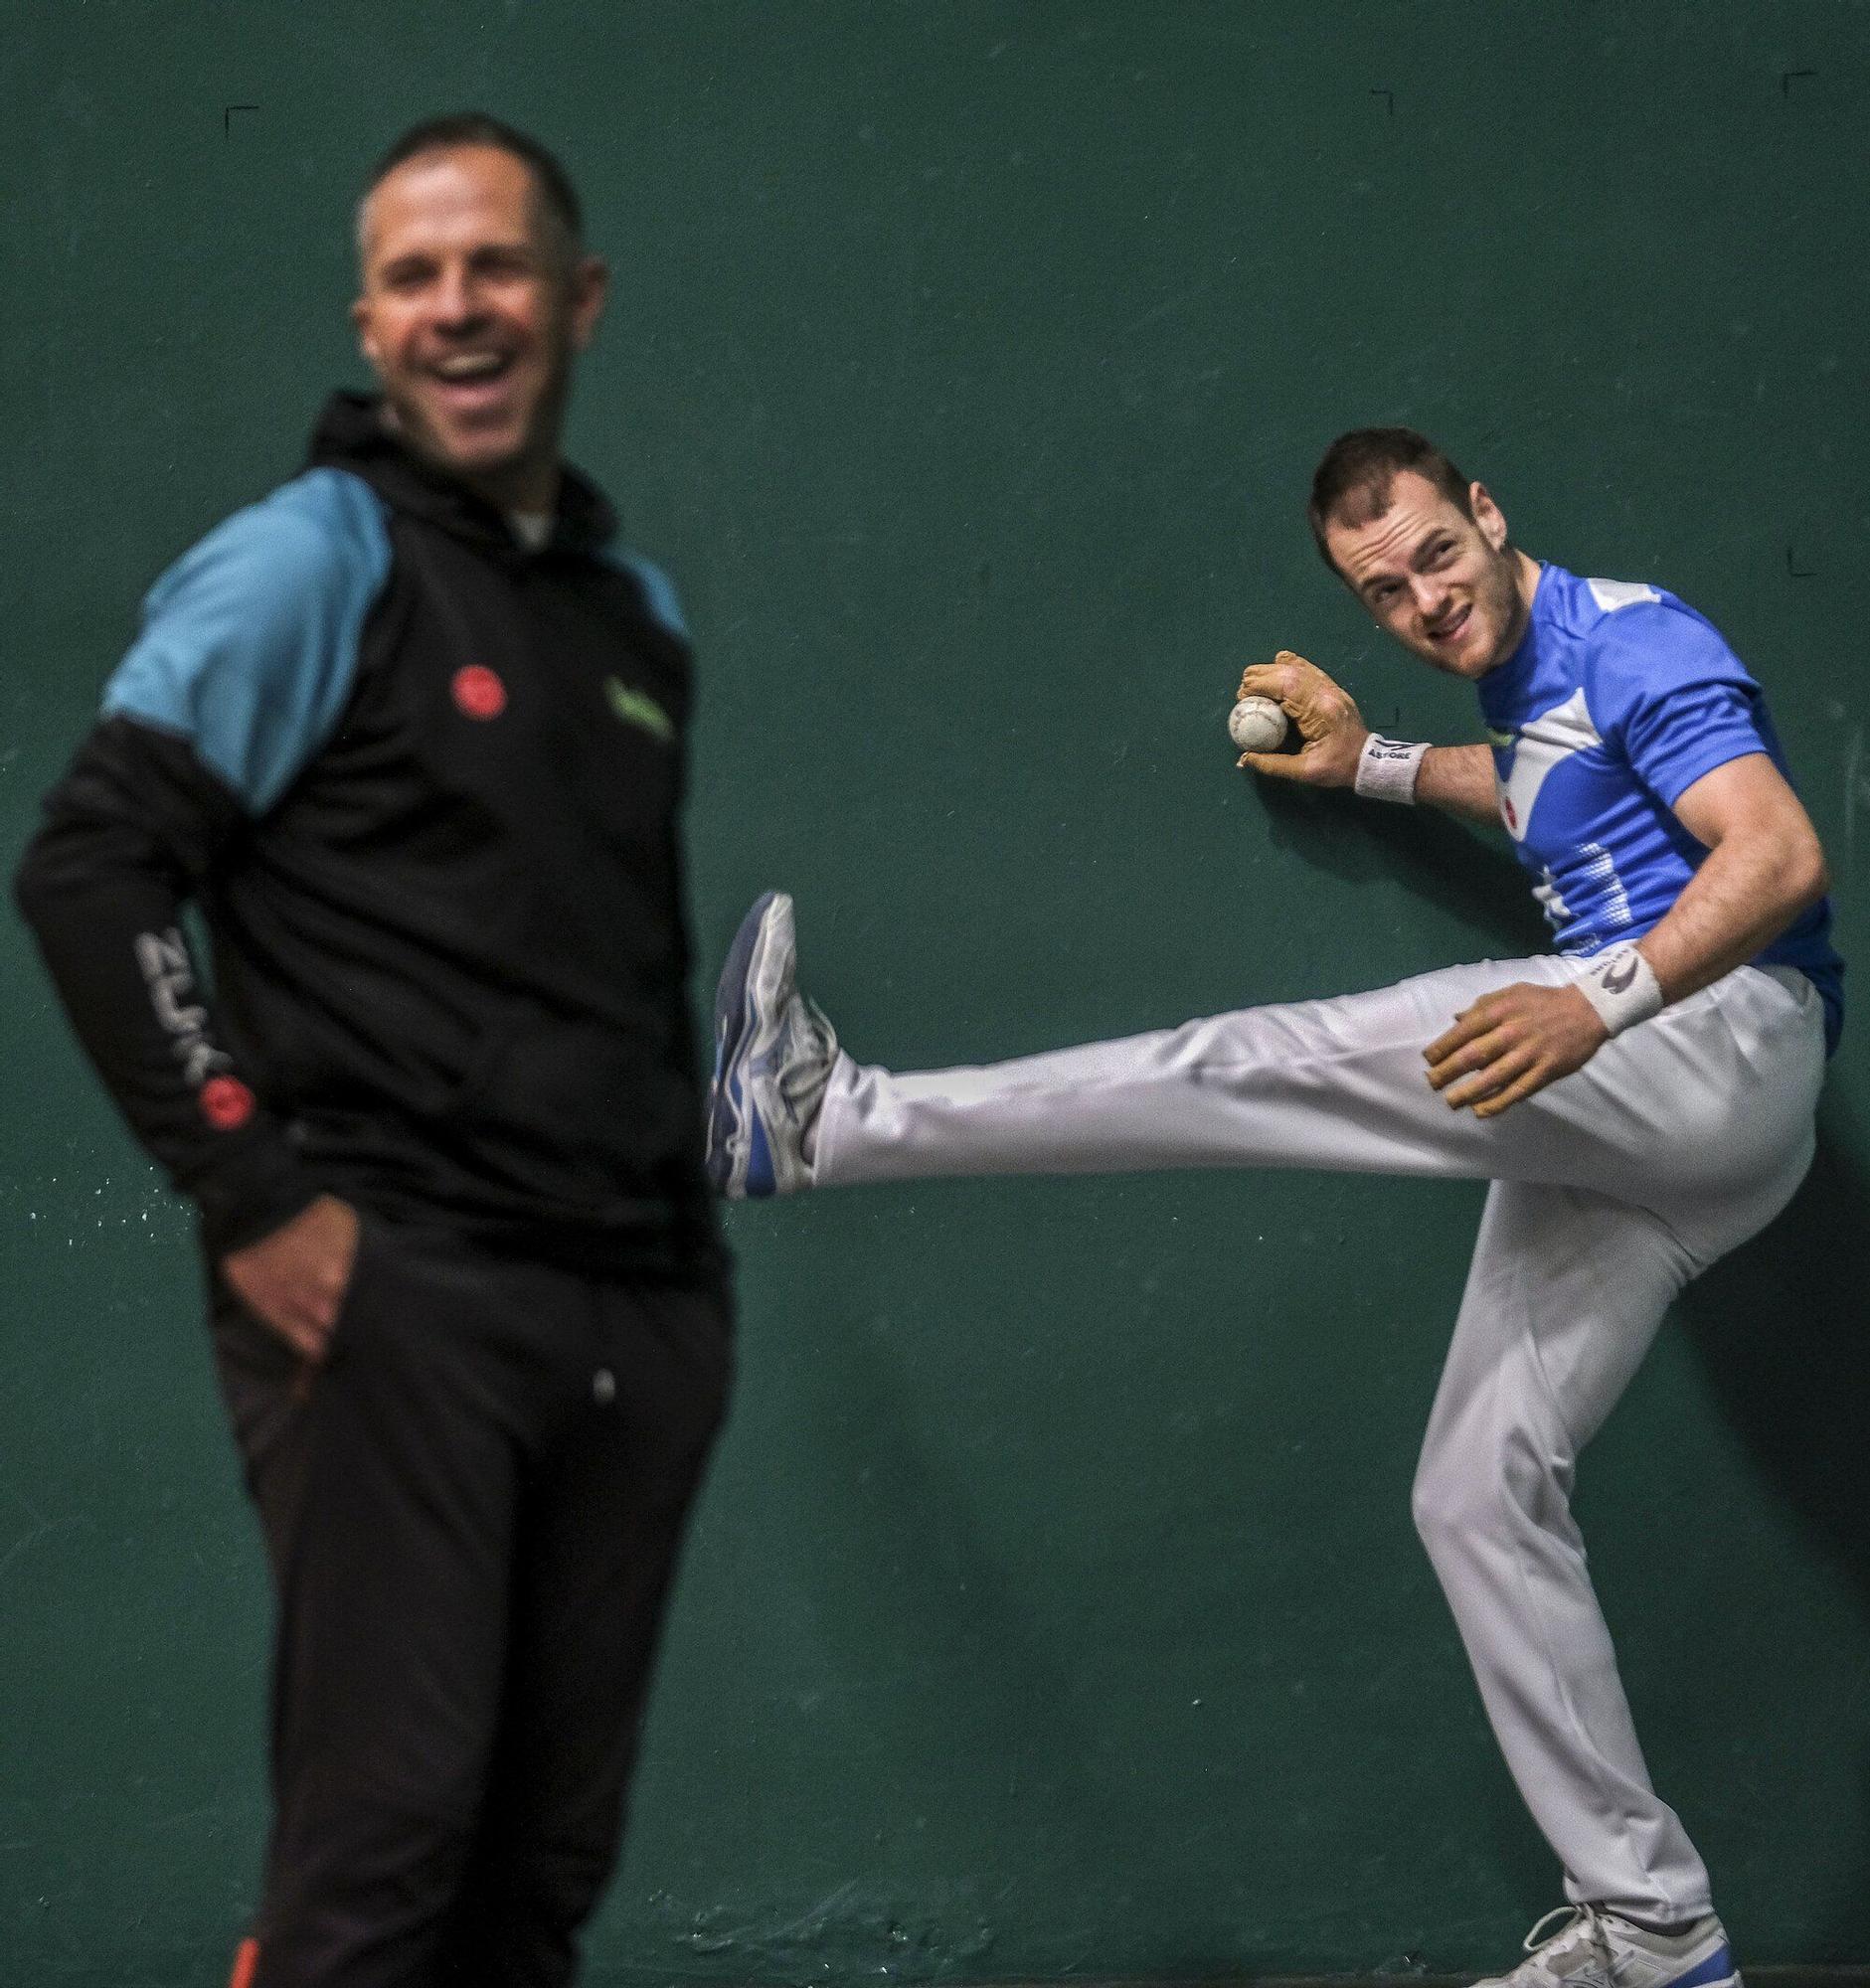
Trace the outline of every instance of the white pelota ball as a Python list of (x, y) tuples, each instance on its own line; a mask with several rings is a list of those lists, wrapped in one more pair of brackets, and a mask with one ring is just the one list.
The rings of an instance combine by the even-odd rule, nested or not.
[(1228, 719), (1228, 732), (1235, 746), (1243, 751), (1265, 752), (1276, 749), (1285, 739), (1288, 723), (1283, 711), (1276, 701), (1261, 694), (1242, 698), (1233, 708)]

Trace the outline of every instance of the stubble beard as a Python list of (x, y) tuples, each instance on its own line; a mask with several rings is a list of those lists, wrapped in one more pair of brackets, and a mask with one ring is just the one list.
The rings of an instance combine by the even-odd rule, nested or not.
[(1489, 604), (1497, 611), (1498, 640), (1487, 666), (1491, 669), (1508, 660), (1523, 639), (1530, 620), (1530, 607), (1521, 600), (1519, 589), (1519, 555), (1510, 542), (1502, 548), (1489, 580), (1488, 592), (1493, 596)]
[(464, 461), (446, 446), (446, 431), (427, 417), (417, 395), (398, 396), (386, 386), (380, 416), (384, 427), (429, 467), (465, 485), (501, 508), (510, 508), (506, 492), (530, 471), (555, 462), (570, 387), (571, 355), (568, 342), (560, 335), (551, 370), (526, 414), (517, 446), (487, 461)]

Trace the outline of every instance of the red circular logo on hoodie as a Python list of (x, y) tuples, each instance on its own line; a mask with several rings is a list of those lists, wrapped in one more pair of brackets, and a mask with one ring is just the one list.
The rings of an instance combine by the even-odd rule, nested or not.
[(501, 715), (506, 708), (507, 694), (501, 678), (490, 668), (479, 665), (467, 665), (458, 670), (452, 678), (451, 687), (454, 702), (463, 715), (478, 721), (489, 721)]
[(199, 1102), (203, 1115), (211, 1126), (219, 1130), (234, 1130), (251, 1118), (255, 1105), (255, 1096), (245, 1083), (233, 1077), (223, 1075), (211, 1077), (200, 1087)]

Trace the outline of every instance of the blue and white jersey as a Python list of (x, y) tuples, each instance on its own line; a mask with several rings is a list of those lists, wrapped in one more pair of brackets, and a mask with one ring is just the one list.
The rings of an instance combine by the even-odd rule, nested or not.
[[(1564, 953), (1588, 955), (1613, 942), (1637, 939), (1666, 914), (1707, 853), (1672, 812), (1677, 799), (1698, 779), (1735, 758), (1764, 751), (1784, 775), (1788, 771), (1760, 687), (1709, 621), (1675, 596), (1644, 584), (1582, 579), (1549, 564), (1541, 572), (1526, 635), (1510, 657), (1480, 678), (1477, 688), (1493, 747), (1502, 818)], [(1841, 962), (1829, 943), (1829, 900), (1816, 905), (1759, 955), (1756, 963), (1787, 964), (1807, 974), (1822, 998), (1832, 1047), (1841, 1023)]]

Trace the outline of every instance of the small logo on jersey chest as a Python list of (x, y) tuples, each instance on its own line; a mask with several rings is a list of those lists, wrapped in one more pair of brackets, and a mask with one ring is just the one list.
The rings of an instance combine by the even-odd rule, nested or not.
[(625, 684), (613, 675), (606, 678), (604, 687), (607, 700), (614, 715), (623, 722), (640, 728), (662, 743), (671, 742), (675, 733), (674, 723), (660, 705), (648, 695)]
[(490, 668), (480, 665), (467, 665), (457, 670), (451, 679), (450, 690), (455, 707), (466, 717), (483, 723), (497, 718), (507, 709), (507, 691), (502, 679)]

